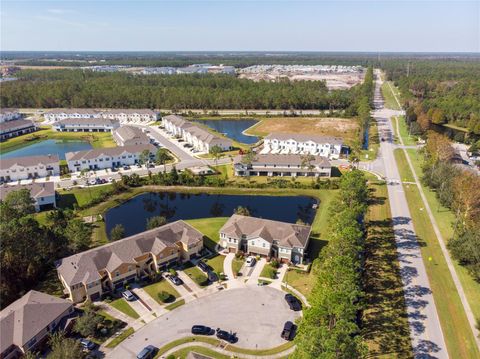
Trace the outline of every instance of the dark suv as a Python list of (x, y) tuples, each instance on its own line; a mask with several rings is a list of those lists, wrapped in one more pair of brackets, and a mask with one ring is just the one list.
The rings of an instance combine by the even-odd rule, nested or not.
[(302, 305), (300, 301), (294, 295), (290, 294), (286, 294), (285, 296), (285, 300), (286, 300), (291, 310), (295, 311), (299, 311), (302, 309)]
[(224, 340), (230, 343), (235, 343), (237, 340), (236, 335), (232, 333), (230, 333), (224, 330), (217, 328), (216, 333), (217, 338), (223, 340)]
[(204, 262), (205, 261), (200, 260), (197, 264), (197, 265), (202, 271), (207, 272), (211, 269), (210, 268), (209, 265)]
[(192, 334), (201, 335), (209, 335), (213, 334), (214, 331), (209, 327), (201, 325), (194, 325), (191, 330)]
[(292, 322), (288, 321), (284, 324), (283, 332), (282, 330), (281, 337), (286, 340), (291, 340), (293, 336), (295, 328), (295, 326)]

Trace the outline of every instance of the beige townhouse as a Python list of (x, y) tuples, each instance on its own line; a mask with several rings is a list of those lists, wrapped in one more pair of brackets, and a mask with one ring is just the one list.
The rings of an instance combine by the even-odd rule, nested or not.
[(126, 282), (130, 282), (153, 275), (168, 266), (178, 262), (187, 261), (191, 258), (197, 256), (203, 248), (203, 234), (182, 220), (128, 237), (112, 243), (61, 259), (56, 264), (58, 276), (71, 300), (76, 303), (81, 302), (89, 298), (93, 301), (98, 300), (105, 294), (122, 288)]

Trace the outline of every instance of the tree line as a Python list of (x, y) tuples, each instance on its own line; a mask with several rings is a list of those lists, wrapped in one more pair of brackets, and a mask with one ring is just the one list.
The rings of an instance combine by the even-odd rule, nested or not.
[(454, 258), (467, 268), (469, 272), (476, 281), (480, 282), (480, 177), (474, 173), (460, 168), (453, 163), (454, 151), (447, 137), (430, 131), (424, 152), (423, 174), (422, 181), (431, 188), (435, 190), (436, 197), (443, 206), (451, 209), (455, 217), (453, 225), (453, 236), (448, 242), (448, 246)]
[(25, 70), (18, 74), (19, 80), (3, 83), (0, 95), (0, 103), (2, 107), (39, 108), (70, 107), (87, 108), (166, 108), (174, 110), (183, 109), (278, 109), (282, 110), (297, 109), (316, 109), (320, 110), (345, 109), (351, 106), (355, 99), (356, 90), (335, 90), (329, 91), (324, 81), (290, 81), (286, 79), (275, 82), (262, 81), (256, 82), (227, 75), (160, 75), (142, 76), (125, 73), (100, 73), (78, 70)]
[(316, 281), (309, 299), (311, 307), (305, 309), (295, 341), (297, 347), (291, 358), (298, 359), (344, 358), (346, 359), (362, 357), (366, 352), (366, 347), (360, 334), (363, 290), (362, 285), (364, 238), (363, 218), (367, 209), (368, 189), (364, 175), (358, 170), (354, 170), (343, 175), (340, 182), (339, 197), (331, 204), (331, 218), (329, 222), (330, 234), (328, 243), (314, 262), (312, 268)]

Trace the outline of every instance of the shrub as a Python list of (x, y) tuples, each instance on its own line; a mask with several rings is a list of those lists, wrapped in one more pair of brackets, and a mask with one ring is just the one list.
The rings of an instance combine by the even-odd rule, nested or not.
[(169, 293), (165, 291), (161, 291), (158, 295), (159, 300), (163, 303), (167, 303), (172, 302), (175, 298), (174, 296)]
[(169, 271), (170, 274), (176, 276), (177, 275), (177, 271), (173, 268), (170, 268)]
[(271, 263), (270, 261), (270, 266), (273, 268), (278, 269), (280, 266), (280, 262), (278, 260), (274, 259), (272, 259)]
[(266, 277), (270, 278), (271, 279), (275, 279), (276, 277), (276, 270), (274, 268), (269, 265), (268, 265), (266, 266), (265, 267), (265, 271)]

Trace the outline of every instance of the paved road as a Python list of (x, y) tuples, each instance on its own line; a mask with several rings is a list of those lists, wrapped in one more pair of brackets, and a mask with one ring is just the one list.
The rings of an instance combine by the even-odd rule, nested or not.
[(384, 109), (380, 91), (381, 81), (377, 78), (374, 101), (376, 109), (372, 114), (377, 122), (379, 132), (386, 140), (380, 143), (379, 158), (383, 160), (385, 174), (386, 178), (394, 230), (401, 273), (403, 282), (413, 348), (416, 358), (449, 358), (437, 311), (420, 249), (414, 229), (405, 194), (400, 181), (400, 176), (393, 152), (396, 147), (393, 143), (393, 133), (390, 118), (395, 115), (402, 114), (398, 111)]
[(160, 347), (176, 339), (187, 336), (191, 336), (190, 330), (192, 325), (197, 324), (207, 325), (216, 329), (217, 327), (236, 333), (238, 337), (237, 345), (243, 348), (258, 349), (277, 347), (285, 342), (280, 336), (284, 323), (289, 320), (294, 321), (301, 313), (291, 311), (283, 298), (285, 293), (269, 287), (252, 286), (221, 291), (186, 304), (152, 321), (139, 330), (113, 350), (107, 354), (107, 358), (133, 358), (143, 348), (148, 345)]

